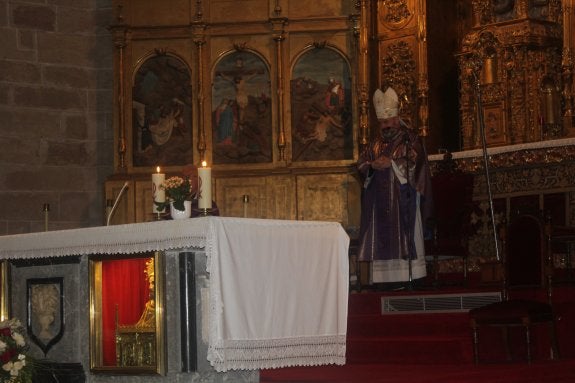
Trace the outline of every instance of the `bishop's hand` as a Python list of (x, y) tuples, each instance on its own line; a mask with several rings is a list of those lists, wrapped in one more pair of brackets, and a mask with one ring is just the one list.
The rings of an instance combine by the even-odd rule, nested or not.
[(390, 167), (391, 165), (391, 161), (390, 157), (382, 156), (378, 158), (371, 162), (371, 167), (376, 170), (383, 170)]

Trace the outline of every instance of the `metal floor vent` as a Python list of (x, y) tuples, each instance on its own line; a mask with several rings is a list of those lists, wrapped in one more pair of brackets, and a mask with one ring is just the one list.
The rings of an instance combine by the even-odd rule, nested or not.
[(430, 295), (392, 297), (382, 297), (382, 314), (426, 313), (434, 312), (438, 313), (453, 312), (465, 312), (471, 309), (495, 302), (501, 301), (501, 292), (485, 292), (483, 293), (442, 294)]

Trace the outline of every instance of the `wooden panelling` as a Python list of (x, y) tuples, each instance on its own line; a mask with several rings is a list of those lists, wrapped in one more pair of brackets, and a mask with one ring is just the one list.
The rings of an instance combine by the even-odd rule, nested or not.
[[(268, 218), (266, 212), (266, 177), (238, 177), (236, 178), (228, 178), (216, 179), (215, 183), (216, 197), (216, 201), (221, 215), (231, 217)], [(247, 202), (244, 203), (244, 196), (247, 196)]]
[(305, 220), (333, 221), (342, 223), (343, 227), (347, 226), (348, 221), (347, 202), (347, 176), (344, 174), (336, 174), (332, 175), (306, 175), (297, 177), (298, 213), (298, 219)]
[(135, 216), (136, 222), (145, 222), (154, 220), (156, 217), (153, 211), (154, 204), (152, 194), (152, 182), (149, 180), (145, 181), (136, 181), (134, 193), (135, 193)]
[(267, 210), (268, 218), (283, 219), (296, 219), (296, 202), (294, 198), (295, 182), (293, 177), (287, 176), (272, 176), (267, 178), (267, 193), (268, 197), (267, 202)]

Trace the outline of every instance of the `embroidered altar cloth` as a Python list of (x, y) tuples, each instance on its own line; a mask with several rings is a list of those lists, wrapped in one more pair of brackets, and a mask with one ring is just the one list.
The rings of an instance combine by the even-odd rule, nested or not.
[(350, 239), (339, 223), (306, 221), (294, 221), (228, 218), (212, 220), (207, 237), (208, 271), (210, 275), (210, 320), (208, 358), (216, 370), (276, 368), (299, 365), (345, 364), (349, 275), (348, 247)]
[(209, 324), (208, 359), (216, 370), (276, 368), (301, 365), (345, 364), (349, 271), (348, 254), (349, 238), (339, 223), (328, 222), (251, 219), (220, 217), (202, 217), (191, 219), (108, 226), (5, 236), (0, 236), (0, 259), (27, 259), (98, 254), (131, 254), (150, 251), (160, 251), (195, 248), (205, 249), (209, 279)]

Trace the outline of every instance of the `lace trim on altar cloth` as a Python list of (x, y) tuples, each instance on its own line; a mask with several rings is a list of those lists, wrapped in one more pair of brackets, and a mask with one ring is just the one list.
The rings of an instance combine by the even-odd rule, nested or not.
[(87, 228), (4, 236), (0, 236), (0, 259), (16, 258), (20, 259), (70, 256), (92, 254), (132, 254), (153, 251), (160, 251), (183, 248), (204, 248), (206, 240), (206, 231), (210, 217), (203, 217), (186, 220), (174, 220)]
[[(210, 221), (206, 234), (207, 271), (210, 275), (208, 339), (208, 353), (207, 358), (216, 371), (221, 372), (229, 370), (248, 370), (333, 364), (345, 365), (347, 317), (348, 267), (347, 249), (350, 240), (338, 223), (317, 221), (264, 220), (260, 219), (227, 218)], [(267, 242), (256, 239), (270, 234), (270, 227), (283, 236), (292, 237), (297, 244), (298, 233), (308, 233), (316, 231), (329, 238), (315, 238), (322, 243), (338, 243), (336, 254), (320, 254), (318, 259), (329, 264), (329, 258), (335, 263), (341, 263), (341, 275), (336, 273), (331, 276), (339, 287), (329, 292), (339, 298), (338, 312), (329, 313), (337, 316), (338, 329), (318, 327), (316, 336), (289, 331), (285, 333), (279, 328), (274, 336), (258, 334), (238, 334), (234, 337), (230, 335), (224, 324), (226, 318), (231, 321), (250, 321), (251, 312), (236, 313), (224, 306), (222, 298), (228, 295), (231, 284), (229, 280), (230, 276), (221, 265), (229, 265), (231, 254), (219, 252), (222, 244), (233, 243), (238, 245), (255, 242)], [(266, 247), (259, 248), (254, 244), (250, 249), (252, 262), (259, 257), (263, 260), (267, 259)], [(241, 274), (233, 276), (240, 281), (237, 286), (245, 287), (243, 282), (253, 281), (258, 276)], [(288, 262), (290, 254), (284, 254), (282, 249), (276, 249), (280, 254), (276, 261), (282, 260)], [(253, 304), (251, 295), (241, 297)], [(278, 275), (277, 278), (290, 278), (285, 275)], [(310, 314), (312, 318), (322, 317), (320, 313), (316, 316)]]
[(334, 336), (302, 337), (285, 339), (220, 341), (208, 348), (208, 359), (217, 372), (224, 372), (228, 370), (247, 370), (281, 368), (295, 366), (313, 366), (331, 364), (344, 365), (346, 360), (346, 335), (338, 335)]

